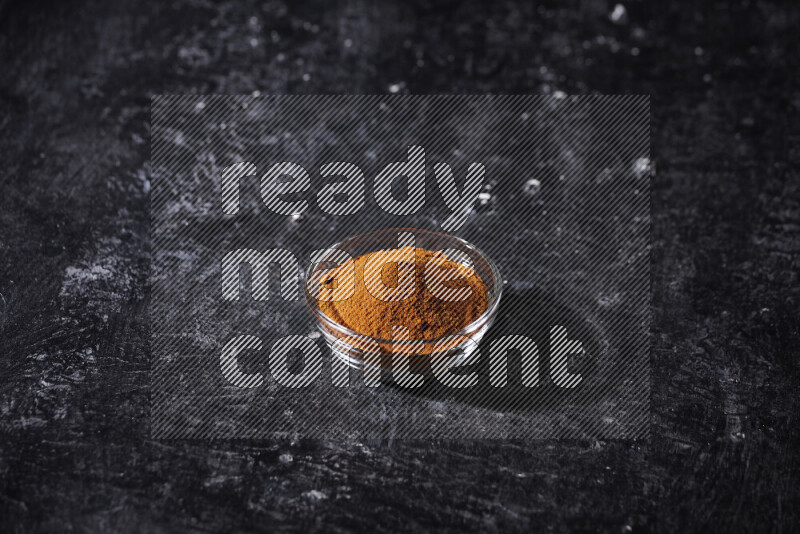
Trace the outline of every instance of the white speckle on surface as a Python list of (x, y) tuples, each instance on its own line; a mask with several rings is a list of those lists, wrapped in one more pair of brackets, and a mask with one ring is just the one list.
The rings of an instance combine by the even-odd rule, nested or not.
[(558, 90), (557, 90), (553, 93), (553, 97), (560, 100), (561, 99), (563, 99), (567, 97), (567, 95), (565, 92)]
[(140, 181), (142, 186), (143, 193), (145, 194), (149, 193), (150, 189), (150, 181), (148, 177), (147, 172), (143, 169), (138, 169), (136, 172), (137, 177)]
[(637, 179), (641, 179), (649, 174), (651, 168), (650, 159), (646, 157), (642, 157), (635, 160), (633, 164), (633, 172)]
[(344, 46), (347, 48), (351, 48), (353, 44), (353, 41), (350, 39), (348, 38), (344, 40)]
[(308, 82), (310, 79), (310, 74), (308, 73), (304, 73), (302, 77), (302, 78), (304, 82)]
[(109, 269), (100, 265), (94, 265), (83, 268), (70, 266), (65, 270), (65, 282), (78, 283), (103, 279), (110, 277), (112, 273)]
[(279, 456), (279, 461), (284, 464), (288, 464), (293, 462), (293, 457), (292, 455), (288, 453), (284, 453)]
[(404, 86), (404, 85), (403, 81), (399, 83), (389, 85), (388, 89), (390, 93), (395, 94), (401, 91)]
[(627, 19), (627, 11), (625, 7), (621, 4), (616, 4), (608, 18), (613, 22), (619, 24), (624, 24)]
[(112, 310), (118, 310), (125, 294), (131, 290), (132, 284), (131, 267), (117, 256), (117, 251), (121, 243), (120, 239), (116, 237), (107, 237), (101, 239), (98, 245), (98, 250), (91, 258), (87, 258), (65, 268), (59, 295), (62, 305), (69, 306), (80, 306), (84, 309), (96, 309), (102, 306), (110, 306)]
[(530, 196), (536, 195), (541, 189), (541, 184), (540, 180), (532, 178), (526, 181), (523, 187), (523, 193)]
[(324, 500), (328, 498), (327, 494), (321, 491), (317, 490), (311, 490), (303, 493), (302, 496), (307, 499), (314, 501)]

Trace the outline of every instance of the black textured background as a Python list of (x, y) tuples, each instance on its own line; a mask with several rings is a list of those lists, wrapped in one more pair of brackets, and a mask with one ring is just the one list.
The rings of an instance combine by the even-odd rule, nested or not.
[[(791, 2), (627, 2), (625, 15), (612, 22), (613, 2), (442, 2), (433, 7), (420, 1), (378, 3), (358, 0), (346, 2), (0, 2), (0, 192), (0, 530), (12, 532), (126, 531), (415, 530), (790, 531), (798, 529), (800, 431), (798, 427), (798, 257), (800, 250), (798, 15)], [(148, 152), (150, 95), (169, 92), (244, 93), (390, 92), (419, 93), (652, 93), (652, 152), (656, 170), (652, 190), (652, 438), (646, 442), (253, 442), (159, 442), (148, 439)]]

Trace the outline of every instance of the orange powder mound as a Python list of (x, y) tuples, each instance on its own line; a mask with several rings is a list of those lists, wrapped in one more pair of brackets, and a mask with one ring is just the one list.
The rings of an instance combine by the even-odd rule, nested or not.
[[(384, 250), (360, 256), (325, 272), (320, 278), (319, 309), (332, 320), (360, 334), (391, 341), (395, 325), (408, 328), (408, 340), (430, 340), (457, 333), (480, 316), (488, 307), (487, 287), (474, 270), (450, 259), (442, 252), (410, 247), (398, 249)], [(367, 273), (365, 285), (365, 265)]]

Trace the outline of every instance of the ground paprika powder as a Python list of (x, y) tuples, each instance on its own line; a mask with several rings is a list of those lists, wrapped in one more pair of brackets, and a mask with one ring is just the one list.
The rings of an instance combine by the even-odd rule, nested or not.
[[(472, 269), (447, 257), (443, 252), (411, 247), (397, 249), (383, 250), (363, 255), (341, 264), (321, 277), (319, 309), (332, 320), (360, 334), (383, 340), (392, 340), (394, 326), (405, 326), (408, 330), (408, 340), (431, 340), (458, 333), (484, 313), (488, 306), (487, 287), (478, 274)], [(326, 289), (328, 296), (339, 292), (350, 297), (331, 300), (321, 296)]]

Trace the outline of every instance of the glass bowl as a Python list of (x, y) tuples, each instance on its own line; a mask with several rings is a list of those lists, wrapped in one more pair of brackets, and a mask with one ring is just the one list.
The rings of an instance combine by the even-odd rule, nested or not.
[[(381, 371), (391, 373), (393, 357), (401, 354), (409, 358), (410, 370), (423, 371), (428, 368), (433, 360), (441, 358), (445, 366), (455, 366), (466, 361), (473, 352), (495, 319), (502, 293), (502, 277), (495, 263), (475, 246), (464, 240), (441, 232), (414, 228), (384, 228), (352, 236), (330, 247), (310, 264), (305, 274), (304, 292), (307, 304), (317, 321), (318, 328), (334, 355), (349, 366), (361, 369), (378, 367)], [(450, 259), (473, 269), (481, 278), (487, 289), (487, 309), (477, 318), (461, 330), (436, 339), (414, 340), (389, 340), (376, 338), (356, 332), (332, 319), (321, 310), (315, 289), (322, 275), (345, 258), (339, 251), (343, 251), (353, 258), (381, 250), (399, 248), (402, 234), (413, 234), (415, 247), (436, 251), (448, 249), (458, 251), (455, 255), (448, 254)]]

